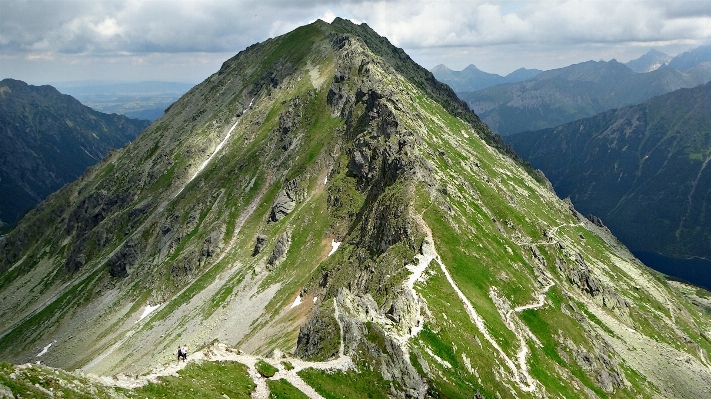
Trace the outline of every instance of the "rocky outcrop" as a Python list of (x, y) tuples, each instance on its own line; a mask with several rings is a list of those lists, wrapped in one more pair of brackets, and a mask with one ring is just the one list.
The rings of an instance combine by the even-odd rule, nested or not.
[(258, 234), (255, 240), (255, 245), (253, 251), (252, 256), (255, 256), (259, 254), (267, 243), (267, 237), (264, 235)]
[(411, 323), (414, 327), (416, 315), (413, 308), (416, 304), (410, 292), (404, 293), (389, 305), (386, 312), (381, 312), (372, 297), (368, 294), (356, 296), (346, 289), (340, 289), (336, 300), (341, 311), (340, 318), (343, 329), (344, 346), (346, 355), (356, 355), (367, 362), (382, 375), (384, 379), (405, 389), (390, 390), (394, 397), (404, 398), (408, 397), (413, 398), (418, 397), (424, 386), (423, 379), (413, 367), (398, 341), (381, 326), (386, 319), (401, 325)]
[(120, 191), (114, 194), (102, 190), (93, 192), (83, 198), (69, 214), (67, 218), (65, 231), (70, 234), (75, 231), (85, 233), (92, 229), (104, 220), (107, 216), (131, 203), (135, 197), (135, 193), (124, 191)]
[(223, 239), (225, 232), (225, 226), (221, 226), (214, 230), (204, 239), (201, 247), (200, 252), (198, 263), (200, 267), (204, 266), (207, 260), (215, 255), (221, 251), (223, 246)]
[(292, 180), (286, 184), (284, 188), (280, 190), (272, 206), (269, 218), (270, 222), (277, 222), (294, 210), (296, 203), (299, 198), (298, 181), (296, 180)]
[(145, 244), (140, 239), (135, 237), (131, 237), (126, 241), (121, 249), (108, 260), (110, 275), (116, 277), (125, 277), (129, 275), (131, 271), (131, 269), (137, 265), (140, 257), (145, 248)]
[(286, 231), (278, 237), (273, 250), (267, 262), (269, 266), (275, 266), (282, 261), (286, 256), (286, 254), (291, 244), (291, 231)]
[(333, 358), (338, 355), (341, 336), (337, 333), (340, 329), (338, 323), (334, 316), (333, 302), (320, 304), (313, 316), (299, 330), (295, 355), (306, 360), (321, 361)]
[(571, 265), (562, 258), (557, 258), (556, 265), (558, 270), (565, 274), (569, 282), (588, 295), (593, 298), (600, 301), (603, 305), (619, 314), (626, 316), (629, 315), (629, 304), (625, 298), (618, 294), (614, 288), (606, 284), (601, 283), (599, 279), (593, 275), (591, 270), (580, 253), (575, 254), (575, 264)]

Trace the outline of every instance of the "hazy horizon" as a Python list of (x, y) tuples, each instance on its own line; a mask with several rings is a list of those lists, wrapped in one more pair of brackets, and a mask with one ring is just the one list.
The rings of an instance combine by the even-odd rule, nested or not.
[(417, 63), (428, 69), (442, 63), (454, 70), (461, 70), (472, 63), (485, 72), (505, 75), (520, 68), (549, 70), (591, 60), (629, 62), (654, 48), (671, 56), (711, 43), (711, 8), (706, 1), (559, 1), (389, 1), (236, 1), (176, 2), (112, 0), (94, 2), (65, 0), (55, 1), (34, 0), (28, 1), (0, 0), (0, 78), (14, 78), (36, 85), (54, 83), (92, 80), (130, 82), (153, 81), (198, 83), (218, 70), (223, 62), (250, 45), (288, 32), (299, 26), (321, 19), (330, 22), (337, 16), (359, 23), (364, 22), (410, 55)]

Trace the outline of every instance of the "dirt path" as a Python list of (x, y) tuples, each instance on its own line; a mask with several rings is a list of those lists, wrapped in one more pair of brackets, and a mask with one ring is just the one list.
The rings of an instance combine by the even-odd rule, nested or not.
[[(190, 362), (201, 361), (235, 361), (247, 366), (250, 376), (257, 386), (250, 396), (254, 399), (266, 399), (270, 396), (266, 380), (275, 380), (284, 379), (312, 399), (324, 399), (296, 373), (304, 369), (311, 368), (322, 370), (335, 370), (346, 371), (354, 366), (349, 356), (340, 356), (336, 359), (325, 362), (310, 362), (295, 358), (288, 358), (272, 359), (243, 354), (221, 343), (217, 343), (210, 346), (201, 351), (189, 355), (187, 361), (173, 362), (146, 375), (135, 377), (119, 374), (113, 377), (99, 376), (88, 374), (88, 377), (105, 385), (130, 389), (138, 388), (151, 382), (158, 383), (161, 376), (177, 376), (179, 371), (186, 367)], [(274, 376), (267, 378), (260, 375), (256, 368), (256, 363), (261, 360), (267, 362), (278, 369)], [(291, 365), (291, 369), (287, 371), (286, 363)]]
[[(479, 330), (486, 340), (499, 354), (513, 374), (514, 379), (522, 391), (529, 392), (536, 390), (535, 381), (529, 373), (526, 359), (529, 350), (523, 334), (516, 329), (512, 330), (519, 339), (521, 348), (517, 354), (518, 365), (508, 356), (488, 330), (484, 321), (457, 285), (436, 251), (431, 230), (424, 221), (420, 215), (414, 217), (420, 226), (427, 234), (422, 246), (422, 254), (417, 256), (419, 262), (417, 266), (407, 267), (413, 273), (406, 283), (406, 288), (414, 291), (414, 284), (420, 277), (432, 260), (436, 260), (450, 285), (456, 293), (463, 304), (470, 319)], [(543, 306), (545, 293), (550, 286), (541, 294), (539, 301), (534, 304), (523, 306), (527, 308), (535, 308)], [(406, 343), (403, 347), (404, 354), (406, 350)], [(415, 336), (411, 334), (407, 338)]]

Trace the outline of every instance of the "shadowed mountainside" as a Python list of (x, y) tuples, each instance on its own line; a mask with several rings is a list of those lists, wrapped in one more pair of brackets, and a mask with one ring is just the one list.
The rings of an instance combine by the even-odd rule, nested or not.
[(98, 162), (113, 148), (119, 148), (135, 138), (148, 125), (149, 121), (129, 119), (123, 116), (106, 114), (95, 111), (69, 96), (63, 95), (51, 86), (32, 86), (18, 80), (4, 79), (0, 84), (0, 192), (0, 220), (13, 225), (23, 215), (48, 195), (79, 177), (87, 167)]
[(610, 111), (554, 128), (508, 136), (507, 140), (519, 154), (544, 172), (560, 195), (571, 199), (579, 210), (599, 216), (624, 243), (634, 251), (658, 252), (671, 257), (684, 258), (696, 256), (711, 259), (711, 222), (708, 211), (711, 200), (711, 170), (708, 166), (711, 156), (711, 82), (692, 89), (683, 89), (654, 98), (642, 104)]

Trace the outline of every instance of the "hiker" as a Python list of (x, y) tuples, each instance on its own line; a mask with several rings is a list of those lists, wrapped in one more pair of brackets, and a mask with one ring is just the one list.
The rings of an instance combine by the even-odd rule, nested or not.
[(182, 360), (180, 359), (182, 358), (185, 362), (187, 359), (187, 350), (185, 346), (179, 346), (177, 356), (178, 354), (178, 361)]

